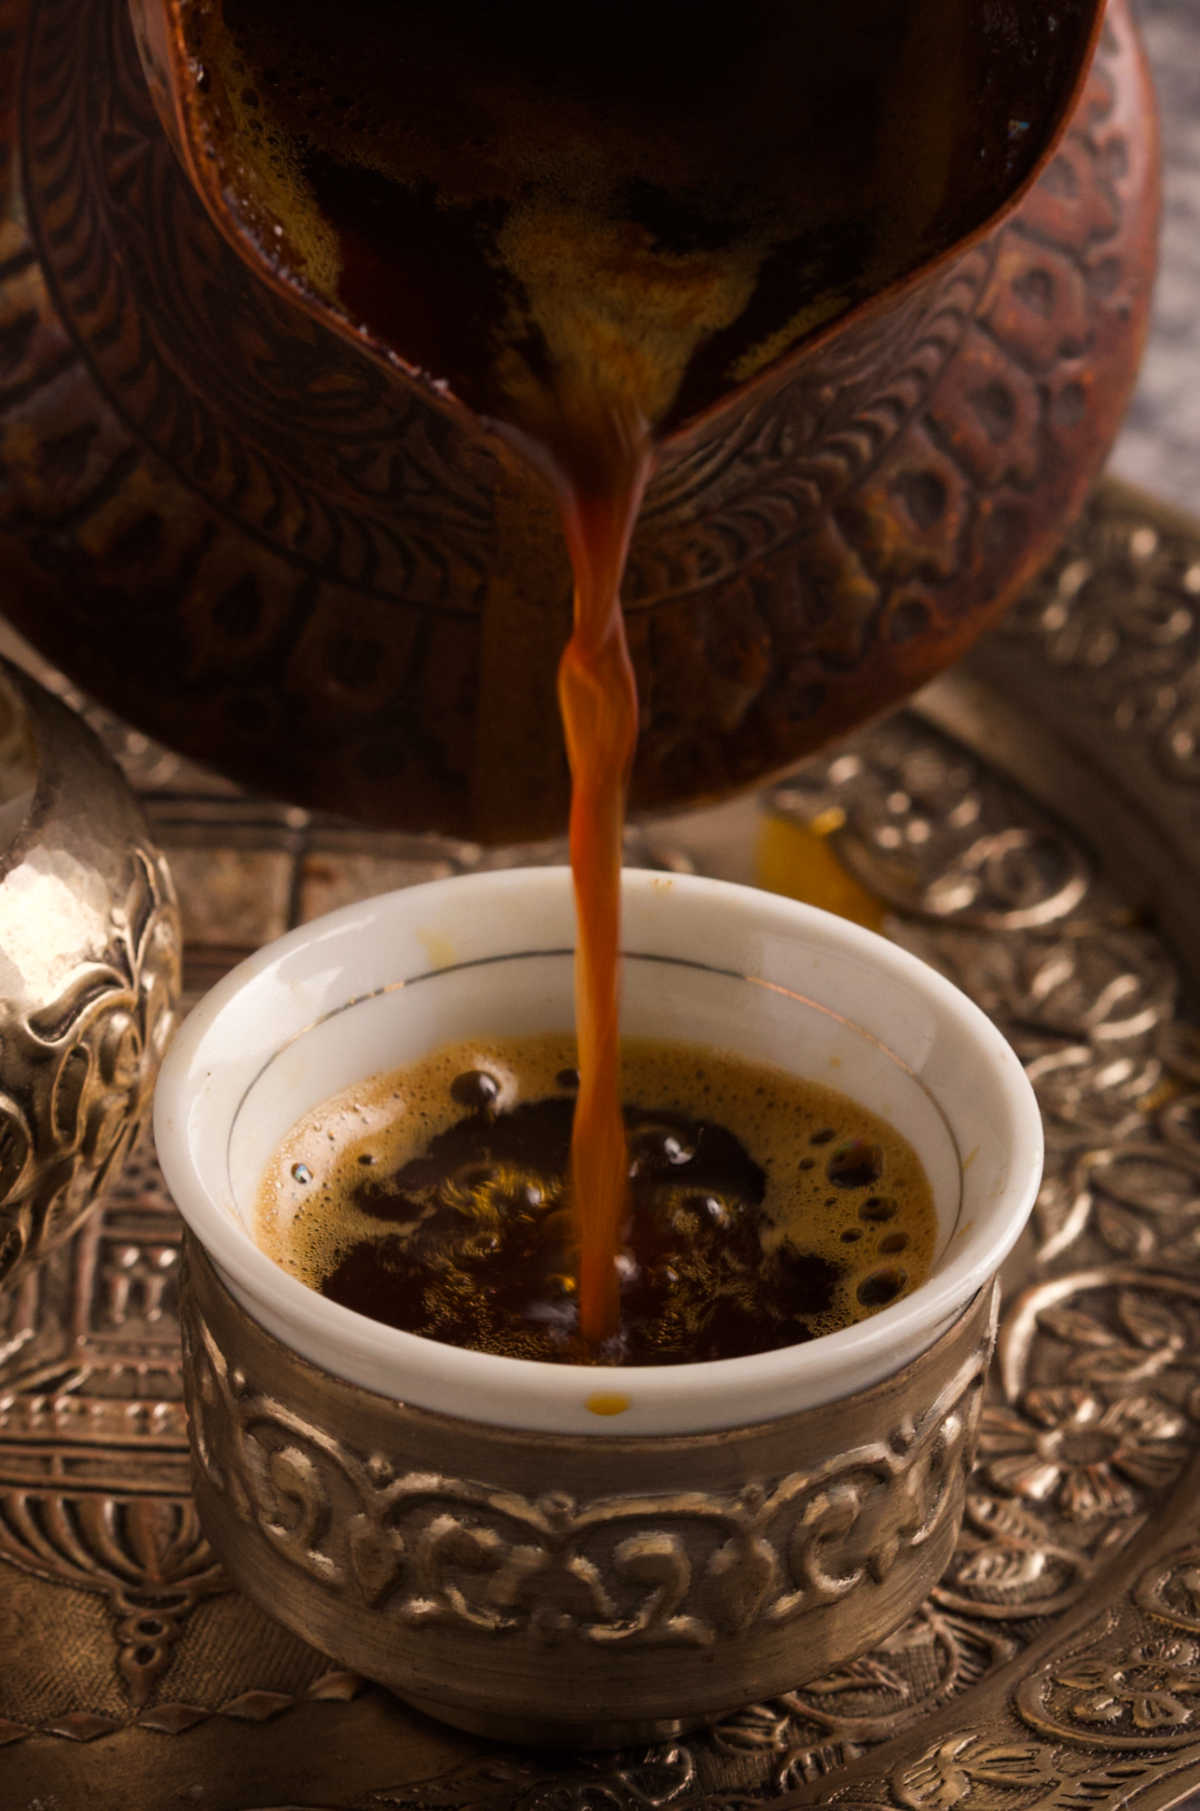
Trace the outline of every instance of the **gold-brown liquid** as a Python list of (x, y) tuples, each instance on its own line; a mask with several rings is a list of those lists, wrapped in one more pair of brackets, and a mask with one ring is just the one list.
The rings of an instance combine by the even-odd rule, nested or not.
[[(271, 263), (493, 424), (504, 443), (544, 475), (557, 499), (574, 571), (574, 630), (560, 665), (559, 698), (572, 782), (570, 842), (578, 920), (576, 984), (580, 1083), (570, 1163), (580, 1276), (580, 1329), (594, 1343), (613, 1336), (617, 1311), (616, 1251), (626, 1200), (625, 1138), (618, 1092), (617, 974), (621, 832), (638, 703), (619, 597), (626, 554), (652, 461), (652, 436), (745, 381), (852, 303), (946, 243), (1014, 178), (1031, 125), (1061, 80), (1052, 34), (1038, 33), (1039, 56), (998, 55), (995, 24), (960, 0), (842, 0), (836, 9), (794, 0), (752, 0), (712, 22), (673, 0), (648, 9), (584, 0), (573, 16), (523, 0), (502, 8), (472, 0), (327, 8), (293, 0), (227, 0), (210, 11), (201, 50), (238, 156), (229, 164), (235, 211)], [(1014, 0), (1017, 39), (1041, 0)], [(1081, 0), (1059, 0), (1065, 23)]]
[(574, 631), (559, 666), (558, 694), (571, 773), (570, 851), (577, 918), (575, 982), (579, 1083), (570, 1156), (571, 1197), (578, 1224), (580, 1325), (584, 1338), (596, 1343), (612, 1335), (617, 1326), (618, 1304), (615, 1258), (626, 1205), (626, 1144), (619, 1095), (620, 1045), (619, 1011), (620, 877), (626, 790), (636, 741), (637, 697), (620, 604), (620, 584), (633, 525), (648, 470), (648, 450), (632, 438), (623, 467), (592, 496), (570, 485), (562, 493), (562, 511), (575, 577)]
[(877, 1116), (827, 1087), (712, 1050), (649, 1040), (626, 1040), (618, 1081), (628, 1137), (628, 1202), (615, 1228), (620, 1326), (599, 1342), (582, 1334), (574, 1220), (567, 1207), (567, 1154), (576, 1077), (573, 1039), (546, 1036), (455, 1044), (390, 1075), (371, 1078), (318, 1107), (295, 1127), (270, 1165), (258, 1202), (256, 1237), (274, 1259), (337, 1302), (428, 1337), (501, 1355), (576, 1362), (675, 1363), (740, 1356), (802, 1341), (853, 1323), (906, 1293), (928, 1274), (936, 1242), (936, 1217), (926, 1176), (908, 1142)]

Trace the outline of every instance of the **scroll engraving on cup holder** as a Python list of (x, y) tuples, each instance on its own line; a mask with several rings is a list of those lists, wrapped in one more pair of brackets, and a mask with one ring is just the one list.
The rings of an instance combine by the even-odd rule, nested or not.
[[(305, 1634), (315, 1614), (354, 1665), (356, 1633), (371, 1622), (395, 1637), (395, 1675), (385, 1681), (404, 1692), (405, 1646), (438, 1631), (465, 1668), (482, 1638), (503, 1638), (520, 1666), (597, 1666), (605, 1650), (706, 1654), (792, 1631), (815, 1611), (837, 1619), (836, 1648), (854, 1653), (873, 1638), (874, 1598), (919, 1600), (938, 1575), (926, 1576), (934, 1552), (950, 1552), (959, 1522), (978, 1429), (994, 1327), (994, 1289), (983, 1291), (954, 1326), (902, 1376), (850, 1399), (850, 1443), (840, 1449), (835, 1431), (848, 1402), (696, 1438), (681, 1468), (677, 1451), (688, 1442), (524, 1435), (409, 1408), (318, 1371), (278, 1344), (235, 1303), (191, 1240), (183, 1314), (185, 1370), (198, 1501), (211, 1535), (241, 1586)], [(512, 1448), (521, 1439), (526, 1487), (512, 1480)], [(858, 1405), (877, 1398), (863, 1439)], [(787, 1677), (805, 1661), (788, 1640)], [(427, 1668), (421, 1687), (427, 1702), (437, 1695)], [(268, 1554), (291, 1576), (282, 1591)], [(791, 1446), (800, 1463), (780, 1465)]]
[(696, 1491), (576, 1499), (555, 1490), (532, 1496), (491, 1488), (482, 1481), (414, 1470), (397, 1472), (386, 1455), (357, 1453), (230, 1369), (194, 1307), (189, 1312), (196, 1453), (207, 1482), (289, 1562), (331, 1591), (346, 1592), (408, 1624), (448, 1623), (486, 1633), (528, 1628), (540, 1638), (712, 1646), (723, 1634), (787, 1620), (813, 1605), (839, 1602), (867, 1576), (878, 1583), (892, 1571), (902, 1550), (925, 1544), (958, 1507), (978, 1426), (985, 1351), (972, 1353), (918, 1423), (907, 1417), (889, 1434), (820, 1467), (727, 1494)]

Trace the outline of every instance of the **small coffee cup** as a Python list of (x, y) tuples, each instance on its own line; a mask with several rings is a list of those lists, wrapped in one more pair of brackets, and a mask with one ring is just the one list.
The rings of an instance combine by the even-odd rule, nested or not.
[(954, 1550), (994, 1328), (995, 1276), (1030, 1213), (1040, 1177), (1043, 1135), (1034, 1095), (1014, 1054), (987, 1017), (937, 972), (880, 937), (810, 907), (720, 881), (628, 871), (623, 878), (623, 1026), (626, 1033), (705, 1045), (835, 1087), (888, 1120), (914, 1147), (931, 1181), (938, 1222), (937, 1252), (927, 1281), (868, 1319), (800, 1345), (746, 1357), (667, 1367), (584, 1367), (487, 1356), (387, 1328), (321, 1296), (278, 1267), (254, 1242), (252, 1218), (264, 1168), (297, 1119), (340, 1090), (462, 1039), (570, 1031), (574, 918), (568, 871), (533, 868), (460, 877), (364, 901), (302, 927), (243, 962), (199, 1004), (174, 1042), (158, 1085), (155, 1126), (162, 1169), (190, 1232), (183, 1324), (197, 1506), (211, 1541), (242, 1590), (308, 1641), (446, 1722), (506, 1739), (600, 1746), (673, 1734), (812, 1679), (884, 1638), (926, 1597)]

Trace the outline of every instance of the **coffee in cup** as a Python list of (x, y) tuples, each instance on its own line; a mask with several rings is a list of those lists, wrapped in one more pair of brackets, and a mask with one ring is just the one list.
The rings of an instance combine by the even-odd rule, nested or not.
[(597, 1345), (580, 1336), (576, 1219), (570, 1210), (567, 1171), (578, 1077), (574, 1041), (563, 1034), (456, 1041), (401, 1069), (374, 1076), (319, 1105), (296, 1124), (270, 1163), (259, 1195), (256, 1236), (268, 1255), (328, 1298), (390, 1326), (499, 1356), (598, 1364), (678, 1364), (767, 1352), (852, 1325), (915, 1288), (930, 1271), (938, 1227), (929, 1181), (911, 1144), (884, 1119), (824, 1084), (693, 1044), (637, 1038), (622, 1050), (621, 1092), (628, 1153), (628, 1204), (615, 1259), (620, 1318), (615, 1332)]

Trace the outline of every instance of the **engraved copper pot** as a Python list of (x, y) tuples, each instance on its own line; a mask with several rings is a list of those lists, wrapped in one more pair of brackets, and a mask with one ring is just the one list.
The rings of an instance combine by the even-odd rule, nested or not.
[[(554, 725), (554, 670), (570, 617), (570, 575), (549, 499), (445, 385), (425, 380), (281, 252), (264, 259), (265, 201), (239, 184), (228, 118), (245, 97), (206, 49), (218, 8), (176, 0), (134, 0), (137, 51), (122, 0), (3, 0), (7, 211), (0, 237), (0, 540), (10, 616), (48, 655), (149, 732), (259, 787), (374, 822), (500, 840), (558, 831), (565, 818), (566, 771)], [(978, 13), (995, 31), (965, 97), (944, 205), (919, 231), (896, 188), (894, 244), (867, 269), (842, 245), (839, 284), (808, 333), (776, 356), (759, 320), (678, 399), (634, 543), (624, 602), (643, 708), (632, 808), (663, 808), (751, 783), (908, 692), (962, 651), (1046, 557), (1105, 457), (1131, 385), (1145, 329), (1158, 214), (1153, 99), (1126, 0), (1008, 0)], [(851, 113), (829, 137), (829, 181), (880, 123)], [(921, 134), (897, 140), (901, 166)]]
[(171, 880), (129, 786), (85, 723), (16, 668), (0, 662), (0, 1097), (0, 1287), (12, 1286), (41, 1256), (72, 1233), (120, 1168), (146, 1117), (158, 1069), (173, 1023), (181, 986), (181, 933)]
[(320, 1648), (454, 1725), (507, 1738), (603, 1744), (667, 1734), (812, 1679), (885, 1637), (928, 1595), (955, 1548), (992, 1339), (994, 1280), (1036, 1197), (1043, 1144), (1036, 1100), (1015, 1056), (985, 1016), (933, 970), (869, 931), (756, 890), (629, 869), (624, 880), (626, 1029), (717, 1046), (841, 1086), (908, 1136), (931, 1180), (940, 1231), (930, 1276), (875, 1316), (796, 1346), (718, 1362), (628, 1367), (536, 1363), (457, 1348), (381, 1325), (320, 1295), (271, 1259), (253, 1238), (258, 1178), (293, 1121), (333, 1093), (456, 1038), (561, 1031), (571, 1023), (571, 887), (566, 869), (527, 869), (452, 878), (368, 900), (310, 923), (245, 961), (196, 1007), (167, 1055), (154, 1109), (158, 1159), (190, 1234), (183, 1323), (196, 1504), (211, 1542), (242, 1591)]

